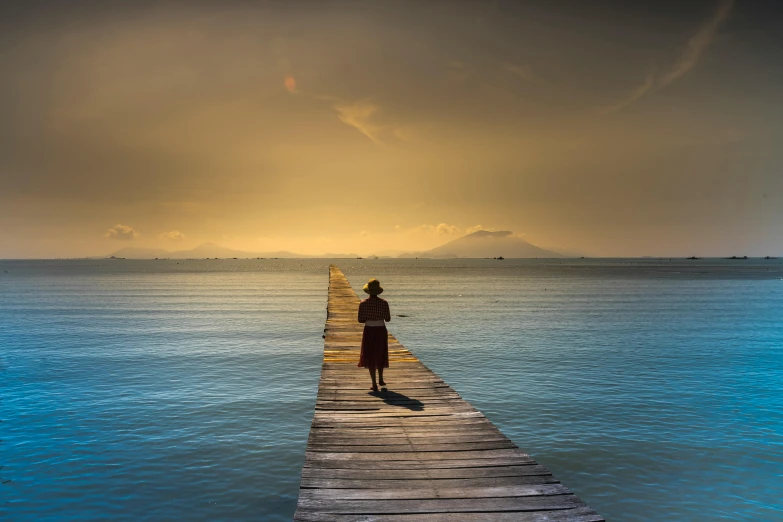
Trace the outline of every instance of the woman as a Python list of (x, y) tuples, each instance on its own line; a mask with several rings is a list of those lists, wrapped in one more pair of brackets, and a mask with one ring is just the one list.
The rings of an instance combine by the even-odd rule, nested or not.
[[(368, 368), (372, 382), (372, 391), (377, 392), (379, 383), (382, 387), (386, 385), (383, 379), (383, 369), (389, 367), (388, 352), (388, 336), (384, 321), (390, 321), (390, 311), (388, 303), (379, 297), (383, 290), (378, 280), (373, 278), (363, 288), (364, 292), (371, 296), (360, 303), (358, 311), (358, 323), (365, 323), (361, 346), (360, 358), (358, 366)], [(378, 384), (376, 381), (375, 370), (378, 370)]]

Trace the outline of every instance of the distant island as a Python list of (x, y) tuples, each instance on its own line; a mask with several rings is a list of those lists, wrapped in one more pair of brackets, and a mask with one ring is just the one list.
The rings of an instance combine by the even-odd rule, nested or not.
[(406, 253), (397, 257), (404, 258), (420, 257), (429, 258), (492, 258), (496, 259), (505, 258), (564, 258), (562, 254), (541, 248), (526, 241), (515, 235), (510, 231), (500, 231), (494, 232), (481, 230), (459, 238), (427, 251)]
[(210, 258), (215, 259), (265, 258), (356, 258), (358, 254), (337, 254), (327, 253), (321, 256), (306, 255), (285, 251), (277, 251), (261, 253), (244, 251), (223, 247), (213, 243), (205, 243), (192, 249), (171, 251), (158, 248), (151, 248), (129, 247), (123, 248), (107, 256), (99, 256), (101, 257), (135, 259), (202, 259)]
[[(433, 258), (437, 259), (454, 258), (487, 258), (500, 260), (510, 258), (560, 258), (567, 257), (559, 253), (543, 249), (528, 242), (508, 231), (494, 232), (481, 230), (448, 242), (438, 247), (424, 251), (402, 253), (396, 258)], [(364, 259), (360, 255), (353, 253), (327, 253), (320, 255), (305, 255), (288, 251), (252, 252), (226, 248), (213, 243), (206, 243), (191, 249), (170, 251), (159, 248), (126, 247), (105, 256), (96, 257), (135, 259), (214, 259), (267, 258), (271, 259), (310, 258)], [(380, 259), (376, 254), (365, 257), (371, 260)]]

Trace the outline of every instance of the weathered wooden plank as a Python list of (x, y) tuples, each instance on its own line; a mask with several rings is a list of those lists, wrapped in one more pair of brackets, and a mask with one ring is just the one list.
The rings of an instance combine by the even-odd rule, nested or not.
[(500, 431), (482, 427), (478, 429), (445, 429), (437, 432), (437, 437), (419, 428), (408, 430), (397, 428), (382, 428), (378, 430), (349, 428), (335, 429), (326, 429), (320, 428), (312, 430), (309, 440), (315, 441), (333, 439), (359, 439), (367, 441), (377, 441), (381, 444), (399, 439), (429, 439), (434, 441), (434, 437), (452, 438), (457, 437), (476, 437), (483, 436), (488, 438), (501, 437), (505, 440), (507, 439)]
[(317, 402), (325, 403), (332, 402), (359, 402), (378, 403), (379, 399), (385, 403), (401, 403), (414, 402), (442, 404), (434, 401), (461, 401), (461, 397), (457, 394), (448, 392), (438, 393), (432, 393), (412, 394), (410, 396), (396, 392), (392, 395), (375, 394), (369, 391), (357, 390), (355, 394), (335, 394), (327, 392), (318, 393)]
[(334, 478), (357, 479), (413, 479), (426, 477), (431, 478), (467, 478), (500, 477), (532, 475), (550, 475), (549, 471), (543, 466), (536, 464), (529, 464), (520, 466), (489, 467), (475, 468), (425, 469), (386, 470), (374, 469), (370, 466), (366, 469), (340, 469), (305, 467), (302, 471), (302, 477), (315, 478)]
[(453, 460), (484, 458), (529, 457), (528, 454), (517, 448), (510, 449), (478, 450), (444, 452), (408, 452), (390, 453), (382, 455), (373, 453), (355, 452), (337, 452), (331, 453), (306, 451), (306, 460), (314, 462), (322, 460), (343, 460), (347, 459), (360, 460), (402, 460), (437, 461), (446, 459)]
[[(316, 468), (324, 469), (328, 468), (359, 469), (366, 469), (370, 466), (376, 469), (440, 469), (508, 466), (534, 464), (534, 460), (529, 457), (506, 457), (502, 458), (472, 459), (439, 459), (435, 461), (428, 460), (424, 461), (413, 461), (409, 460), (397, 461), (375, 460), (370, 465), (366, 462), (351, 459), (318, 461)], [(305, 467), (309, 467), (309, 463), (305, 462)]]
[[(366, 370), (354, 366), (350, 364), (345, 365), (351, 368), (352, 373), (344, 372), (322, 372), (321, 380), (323, 379), (325, 388), (336, 387), (343, 389), (351, 389), (345, 385), (352, 385), (364, 383), (369, 383), (369, 376)], [(391, 389), (432, 387), (447, 387), (448, 385), (441, 380), (433, 377), (421, 376), (414, 376), (388, 375), (384, 371), (384, 379), (387, 383), (387, 386), (395, 386)], [(357, 375), (357, 371), (362, 373)]]
[(312, 428), (316, 432), (324, 434), (334, 434), (339, 433), (364, 435), (369, 434), (381, 435), (386, 434), (392, 435), (397, 434), (410, 434), (429, 435), (436, 431), (445, 435), (452, 432), (456, 433), (475, 432), (500, 432), (496, 427), (486, 422), (481, 422), (482, 419), (474, 419), (474, 422), (463, 424), (459, 422), (437, 422), (410, 424), (397, 424), (382, 426), (372, 426), (357, 424), (341, 424), (317, 426)]
[[(402, 385), (407, 383), (394, 384), (387, 380), (386, 384), (379, 386), (379, 391), (371, 393), (369, 384), (359, 381), (347, 382), (343, 384), (353, 384), (355, 388), (345, 388), (334, 386), (326, 386), (318, 392), (317, 400), (362, 400), (379, 401), (399, 399), (417, 400), (429, 398), (434, 399), (442, 399), (446, 398), (461, 399), (459, 395), (451, 389), (446, 387), (438, 388), (430, 385), (425, 388), (413, 389), (404, 392)], [(413, 386), (419, 386), (423, 383), (409, 383)]]
[(301, 488), (360, 489), (380, 489), (404, 487), (451, 487), (455, 488), (474, 487), (492, 487), (509, 486), (523, 484), (539, 484), (560, 483), (551, 475), (537, 475), (521, 476), (517, 475), (508, 477), (490, 477), (449, 479), (431, 478), (424, 477), (416, 479), (405, 479), (401, 480), (389, 479), (378, 479), (370, 481), (363, 479), (344, 479), (303, 477), (301, 484)]
[(313, 444), (334, 444), (354, 446), (398, 446), (402, 444), (458, 444), (464, 442), (494, 442), (499, 441), (510, 442), (506, 436), (500, 433), (479, 433), (475, 435), (429, 436), (412, 437), (408, 436), (380, 437), (357, 437), (314, 435), (311, 434), (308, 443)]
[[(489, 422), (482, 414), (474, 414), (468, 415), (432, 416), (411, 418), (403, 417), (394, 417), (376, 420), (371, 426), (380, 428), (391, 427), (409, 428), (414, 427), (430, 429), (435, 429), (458, 426), (475, 426), (484, 425)], [(317, 413), (314, 417), (312, 427), (318, 429), (337, 429), (347, 428), (370, 427), (368, 424), (354, 420), (339, 420), (330, 415)]]
[(357, 367), (363, 327), (355, 321), (359, 300), (344, 275), (335, 267), (330, 267), (330, 282), (324, 338), (324, 358), (312, 425), (305, 455), (296, 520), (429, 521), (508, 520), (597, 522), (603, 519), (576, 497), (545, 468), (520, 449), (437, 375), (424, 365), (392, 335), (388, 335), (391, 367), (383, 372), (386, 386), (379, 392), (370, 392), (368, 371)]
[(378, 453), (396, 453), (401, 451), (420, 452), (459, 452), (475, 450), (485, 450), (511, 448), (516, 446), (509, 441), (496, 441), (494, 442), (474, 442), (447, 444), (420, 444), (412, 443), (387, 446), (368, 446), (329, 444), (308, 444), (307, 449), (308, 452), (316, 452), (321, 451), (325, 452), (338, 453), (343, 451), (347, 452)]
[(350, 442), (356, 439), (330, 440), (324, 440), (314, 439), (308, 440), (307, 451), (363, 453), (371, 453), (375, 452), (390, 453), (428, 451), (445, 452), (497, 449), (507, 448), (512, 449), (516, 447), (510, 440), (495, 436), (488, 440), (481, 440), (481, 438), (467, 438), (443, 439), (431, 441), (425, 438), (420, 438), (407, 440), (403, 438), (387, 441), (361, 440), (357, 442)]
[[(332, 370), (324, 370), (321, 377), (324, 381), (324, 386), (343, 386), (346, 384), (357, 384), (362, 382), (366, 382), (370, 379), (367, 371), (356, 366), (356, 360), (352, 363), (340, 363), (346, 365), (346, 370), (339, 372)], [(423, 384), (437, 386), (449, 386), (440, 379), (424, 375), (388, 375), (384, 371), (384, 379), (388, 384), (393, 385), (397, 388), (414, 387), (421, 387)], [(416, 363), (411, 363), (407, 366), (412, 366)]]
[[(443, 392), (456, 393), (443, 382), (435, 381), (392, 381), (391, 377), (384, 376), (387, 383), (384, 387), (399, 393), (417, 393), (430, 390)], [(369, 375), (366, 375), (356, 379), (326, 380), (322, 382), (323, 387), (322, 392), (333, 392), (337, 390), (343, 391), (347, 393), (355, 393), (358, 391), (369, 392)]]
[[(367, 371), (357, 366), (358, 360), (358, 353), (355, 360), (344, 365), (352, 369), (350, 371), (342, 372), (327, 371), (322, 372), (321, 378), (323, 381), (324, 389), (329, 389), (350, 390), (354, 384), (369, 383), (369, 376)], [(384, 379), (388, 385), (392, 385), (394, 390), (405, 388), (444, 387), (449, 387), (446, 383), (439, 379), (422, 375), (418, 376), (388, 375), (384, 371)], [(410, 363), (407, 365), (411, 366), (416, 363)], [(399, 368), (401, 365), (394, 365)], [(357, 375), (357, 371), (362, 373)], [(449, 390), (453, 391), (450, 387)]]
[(378, 392), (374, 397), (370, 396), (364, 397), (348, 397), (341, 399), (316, 399), (315, 405), (318, 406), (365, 406), (373, 404), (377, 406), (387, 406), (395, 404), (406, 404), (429, 405), (440, 408), (454, 408), (459, 410), (476, 411), (472, 406), (458, 397), (422, 397), (421, 399), (400, 395), (384, 395)]
[(444, 417), (448, 416), (453, 417), (459, 415), (467, 415), (477, 413), (472, 411), (455, 412), (452, 410), (439, 410), (432, 408), (418, 410), (405, 408), (395, 408), (383, 411), (329, 410), (316, 409), (315, 415), (335, 415), (339, 420), (356, 422), (358, 421), (367, 422), (367, 419), (389, 417), (403, 418)]
[(409, 396), (396, 391), (386, 390), (384, 385), (384, 389), (378, 392), (372, 392), (368, 390), (366, 393), (335, 395), (331, 395), (327, 392), (322, 392), (317, 398), (317, 403), (329, 403), (333, 402), (352, 403), (368, 403), (383, 404), (412, 402), (415, 403), (431, 403), (442, 406), (446, 404), (465, 405), (465, 402), (455, 393), (445, 392), (438, 394), (432, 393), (426, 394), (411, 394), (415, 396)]
[(380, 437), (404, 435), (417, 436), (430, 436), (434, 431), (445, 436), (463, 433), (501, 433), (498, 429), (488, 423), (476, 422), (462, 426), (459, 422), (443, 422), (439, 423), (395, 425), (391, 426), (342, 425), (338, 427), (320, 426), (311, 430), (324, 435), (331, 435), (338, 434), (356, 437), (371, 435)]
[(500, 512), (478, 513), (453, 512), (447, 513), (407, 514), (384, 514), (374, 515), (370, 518), (366, 515), (356, 515), (317, 513), (309, 512), (302, 509), (297, 511), (293, 520), (301, 522), (405, 522), (602, 522), (604, 519), (587, 506), (579, 506), (572, 509), (551, 511), (525, 512)]
[(441, 423), (433, 422), (428, 424), (408, 424), (404, 425), (398, 424), (390, 426), (362, 426), (358, 423), (327, 425), (323, 425), (312, 429), (313, 435), (363, 438), (372, 437), (382, 438), (387, 437), (430, 437), (434, 436), (451, 437), (459, 435), (476, 435), (480, 434), (493, 435), (503, 435), (499, 430), (481, 423), (475, 423), (461, 426), (457, 423)]
[[(418, 379), (425, 378), (436, 379), (437, 375), (432, 372), (419, 361), (408, 365), (396, 367), (390, 367), (384, 370), (384, 375), (388, 369), (389, 375), (393, 375), (398, 378), (406, 378)], [(359, 368), (355, 364), (337, 363), (325, 359), (321, 367), (322, 373), (333, 374), (341, 376), (352, 375), (358, 377), (362, 376), (359, 372), (364, 372), (365, 377), (367, 370)], [(356, 348), (345, 349), (341, 355), (358, 355), (359, 351), (359, 346), (357, 342)]]
[(526, 485), (452, 488), (434, 486), (430, 484), (413, 488), (409, 487), (387, 488), (373, 490), (369, 489), (344, 489), (314, 488), (300, 492), (300, 498), (314, 501), (338, 498), (348, 500), (384, 500), (405, 499), (409, 500), (422, 499), (455, 499), (478, 498), (495, 498), (558, 495), (572, 494), (563, 484), (548, 484)]
[(399, 412), (401, 408), (413, 411), (426, 412), (430, 414), (435, 413), (445, 413), (466, 412), (475, 411), (472, 407), (460, 404), (442, 403), (426, 403), (419, 401), (409, 401), (392, 403), (382, 402), (371, 403), (361, 402), (325, 401), (327, 402), (317, 402), (314, 408), (318, 411), (350, 411), (361, 412), (365, 411), (370, 412), (390, 412), (394, 413)]
[[(401, 409), (396, 409), (391, 416), (403, 419), (407, 417), (417, 417), (421, 418), (426, 417), (441, 418), (445, 416), (456, 418), (460, 416), (468, 417), (472, 416), (484, 418), (484, 415), (468, 406), (464, 411), (438, 411), (429, 408), (427, 412), (413, 412)], [(353, 421), (357, 419), (358, 414), (354, 414), (337, 412), (320, 412), (316, 411), (314, 415), (328, 415), (337, 420)]]
[[(322, 378), (327, 379), (332, 378), (341, 380), (365, 380), (369, 378), (367, 370), (350, 364), (342, 364), (343, 369), (325, 368), (322, 371)], [(390, 383), (397, 385), (401, 385), (405, 383), (419, 383), (423, 382), (445, 384), (443, 380), (435, 376), (427, 374), (423, 372), (414, 372), (397, 375), (385, 369), (384, 374), (385, 379), (388, 378)], [(329, 365), (334, 366), (341, 363), (328, 363)], [(408, 366), (414, 366), (413, 364)]]
[(299, 509), (337, 514), (382, 514), (466, 512), (537, 511), (547, 510), (570, 509), (585, 504), (574, 495), (559, 495), (532, 497), (474, 498), (448, 499), (406, 499), (384, 500), (346, 500), (338, 497), (330, 499), (315, 499), (303, 498), (300, 494)]
[[(436, 375), (420, 371), (421, 362), (413, 362), (408, 364), (391, 366), (384, 370), (384, 380), (388, 379), (396, 385), (401, 385), (407, 382), (417, 383), (422, 382), (435, 383), (448, 386), (441, 378)], [(351, 363), (338, 363), (325, 359), (321, 371), (321, 377), (327, 384), (331, 381), (347, 382), (362, 381), (369, 378), (368, 371), (357, 366), (358, 360)], [(343, 357), (353, 357), (358, 358), (359, 354), (358, 349), (355, 353), (347, 352), (339, 355)], [(398, 357), (411, 357), (401, 355)], [(327, 364), (332, 367), (325, 367)]]
[(342, 381), (319, 388), (318, 397), (326, 396), (335, 397), (358, 397), (374, 399), (398, 395), (409, 395), (413, 398), (418, 398), (424, 396), (452, 396), (459, 397), (459, 394), (449, 387), (444, 385), (440, 387), (430, 386), (415, 388), (410, 391), (406, 391), (403, 385), (407, 383), (391, 383), (389, 378), (386, 385), (381, 386), (381, 390), (379, 392), (372, 394), (366, 391), (363, 386), (361, 389), (344, 388), (344, 384), (354, 384), (359, 385), (361, 381), (348, 382)]

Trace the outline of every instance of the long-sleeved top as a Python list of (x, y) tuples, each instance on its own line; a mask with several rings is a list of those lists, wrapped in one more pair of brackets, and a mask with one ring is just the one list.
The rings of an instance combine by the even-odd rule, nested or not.
[(363, 323), (370, 321), (382, 320), (391, 321), (389, 305), (385, 300), (376, 296), (371, 296), (360, 303), (358, 311), (358, 322)]

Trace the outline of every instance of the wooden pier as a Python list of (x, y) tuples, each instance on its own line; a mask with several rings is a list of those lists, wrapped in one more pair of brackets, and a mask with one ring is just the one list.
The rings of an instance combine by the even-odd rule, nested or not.
[(308, 441), (295, 521), (565, 521), (595, 522), (603, 519), (497, 429), (483, 414), (475, 409), (389, 334), (390, 368), (383, 373), (387, 386), (377, 393), (372, 393), (367, 369), (357, 367), (363, 326), (357, 322), (358, 297), (339, 268), (331, 265), (323, 365), (314, 416)]

